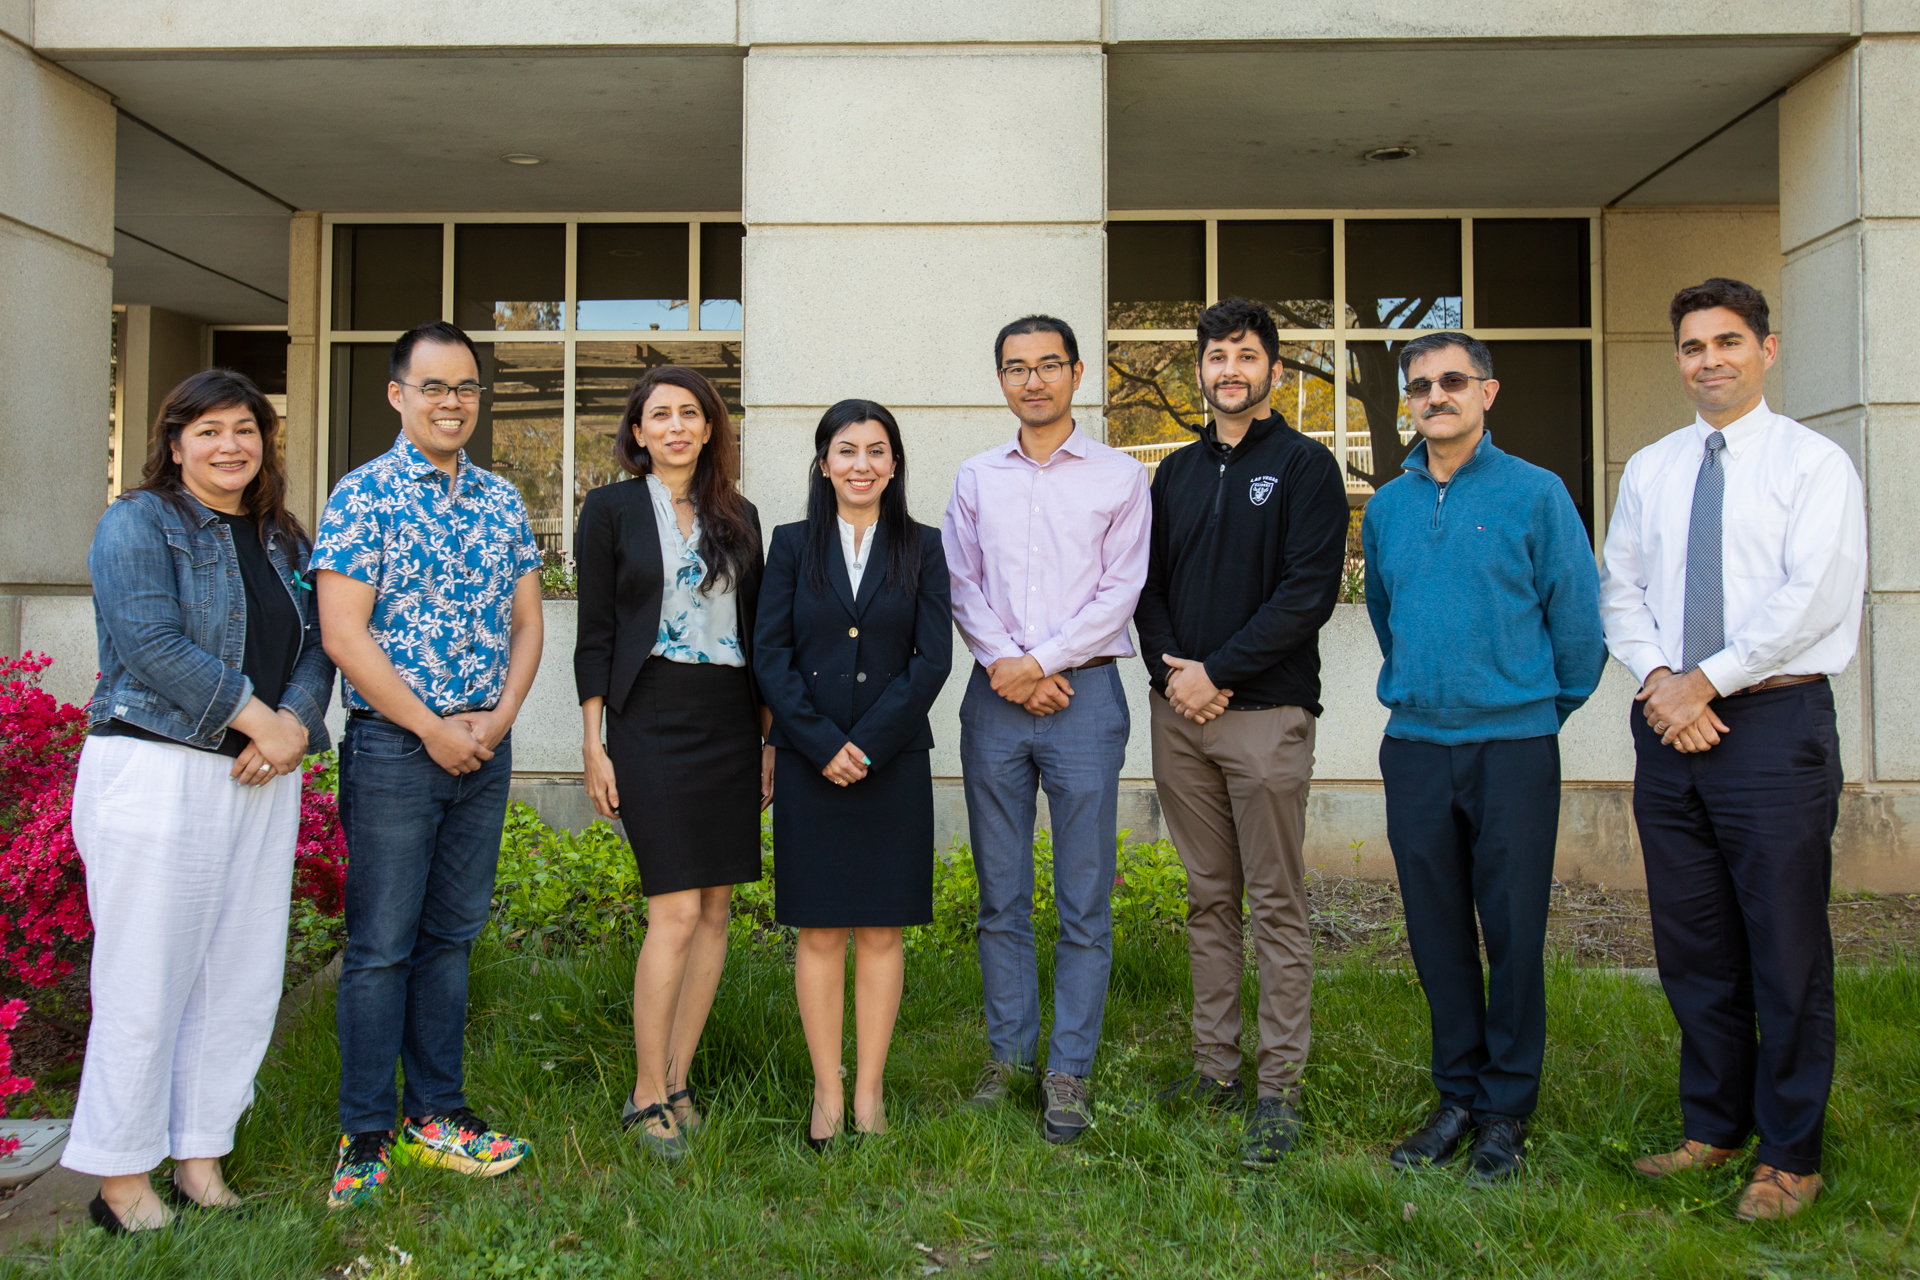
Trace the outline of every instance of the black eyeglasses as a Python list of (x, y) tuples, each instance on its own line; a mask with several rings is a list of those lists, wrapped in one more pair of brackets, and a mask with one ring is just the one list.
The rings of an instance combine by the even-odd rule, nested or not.
[(999, 371), (1000, 378), (1008, 387), (1023, 387), (1029, 383), (1036, 372), (1043, 383), (1056, 383), (1070, 368), (1069, 363), (1058, 361), (1046, 361), (1034, 366), (1010, 365), (1002, 367)]
[(1476, 376), (1449, 372), (1436, 379), (1411, 379), (1405, 385), (1405, 392), (1409, 401), (1424, 399), (1429, 395), (1436, 384), (1447, 393), (1456, 394), (1465, 390), (1471, 381), (1484, 381), (1489, 380)]
[(414, 388), (422, 392), (428, 399), (437, 401), (446, 399), (451, 394), (461, 401), (470, 403), (475, 402), (489, 390), (479, 382), (465, 382), (457, 384), (449, 384), (438, 381), (430, 381), (424, 384), (412, 384), (400, 380), (400, 385)]

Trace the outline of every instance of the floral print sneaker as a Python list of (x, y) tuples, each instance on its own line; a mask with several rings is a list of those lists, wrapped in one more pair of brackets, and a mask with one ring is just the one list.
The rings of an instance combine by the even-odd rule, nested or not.
[(487, 1122), (463, 1106), (443, 1115), (405, 1119), (397, 1153), (406, 1160), (476, 1177), (492, 1177), (508, 1172), (524, 1159), (530, 1149), (530, 1142), (492, 1130)]
[(370, 1201), (377, 1195), (389, 1176), (391, 1133), (383, 1130), (340, 1136), (336, 1169), (328, 1200), (329, 1209), (343, 1209)]

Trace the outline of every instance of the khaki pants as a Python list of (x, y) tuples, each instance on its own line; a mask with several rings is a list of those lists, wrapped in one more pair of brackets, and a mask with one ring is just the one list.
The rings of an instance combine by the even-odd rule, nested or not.
[(1229, 711), (1202, 726), (1181, 717), (1158, 692), (1150, 694), (1154, 777), (1166, 825), (1187, 872), (1190, 963), (1194, 988), (1193, 1025), (1197, 1069), (1215, 1080), (1235, 1080), (1241, 1067), (1242, 895), (1251, 909), (1259, 981), (1258, 1096), (1296, 1097), (1310, 1042), (1312, 954), (1303, 860), (1305, 815), (1317, 723), (1308, 711), (1292, 706), (1256, 711)]

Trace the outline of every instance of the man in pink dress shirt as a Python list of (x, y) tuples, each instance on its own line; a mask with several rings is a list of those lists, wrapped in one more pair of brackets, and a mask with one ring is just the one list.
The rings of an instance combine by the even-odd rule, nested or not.
[(1072, 1142), (1091, 1122), (1086, 1088), (1099, 1038), (1111, 961), (1111, 888), (1115, 875), (1118, 780), (1131, 723), (1115, 659), (1135, 655), (1127, 630), (1147, 573), (1150, 509), (1148, 478), (1139, 462), (1080, 433), (1072, 417), (1072, 398), (1085, 372), (1071, 328), (1056, 318), (1035, 315), (1012, 322), (995, 339), (995, 369), (1019, 428), (1016, 437), (961, 464), (943, 528), (956, 624), (976, 660), (961, 709), (961, 749), (973, 855), (980, 892), (978, 935), (991, 1057), (969, 1105), (985, 1107), (1004, 1103), (1036, 1066), (1040, 1026), (1037, 961), (1031, 918), (1034, 887), (1033, 844), (1038, 788), (1046, 788), (1052, 822), (1055, 897), (1059, 915), (1053, 1028), (1041, 1090), (1043, 1131), (1050, 1143)]

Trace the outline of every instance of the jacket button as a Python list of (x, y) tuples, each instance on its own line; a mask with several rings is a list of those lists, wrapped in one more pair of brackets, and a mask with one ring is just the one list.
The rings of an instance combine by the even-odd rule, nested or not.
[(857, 627), (850, 627), (847, 634), (850, 638), (859, 636), (859, 631)]
[(865, 682), (867, 678), (866, 673), (861, 672), (856, 675), (857, 682)]

